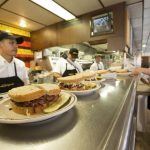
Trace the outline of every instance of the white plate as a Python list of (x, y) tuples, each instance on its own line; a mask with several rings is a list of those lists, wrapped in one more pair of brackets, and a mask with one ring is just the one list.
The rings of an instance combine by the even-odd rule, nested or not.
[(64, 90), (62, 91), (70, 92), (76, 95), (80, 95), (78, 96), (83, 95), (87, 95), (91, 94), (96, 91), (102, 86), (97, 84), (98, 85), (94, 88), (89, 90), (75, 91), (68, 90)]
[[(71, 93), (69, 93), (71, 97), (69, 103), (68, 102), (65, 106), (58, 110), (53, 112), (54, 113), (47, 114), (41, 113), (43, 114), (39, 114), (28, 116), (23, 115), (19, 114), (16, 113), (11, 110), (9, 110), (10, 99), (8, 98), (4, 99), (1, 101), (0, 102), (0, 123), (11, 124), (19, 124), (32, 123), (46, 120), (64, 113), (65, 112), (71, 109), (75, 104), (77, 100), (77, 97)], [(66, 92), (62, 92), (60, 93), (64, 93)]]
[(84, 81), (87, 82), (92, 82), (96, 84), (99, 84), (105, 81), (107, 79), (100, 79), (102, 80), (98, 80), (92, 81), (94, 80), (90, 81)]
[(124, 73), (117, 73), (117, 76), (128, 76), (132, 73), (131, 72), (128, 72)]

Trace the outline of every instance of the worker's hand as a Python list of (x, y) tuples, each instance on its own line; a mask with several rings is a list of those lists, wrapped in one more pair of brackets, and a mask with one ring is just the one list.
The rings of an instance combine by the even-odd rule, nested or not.
[(140, 74), (141, 72), (142, 74), (142, 68), (137, 68), (133, 69), (131, 74), (136, 75)]

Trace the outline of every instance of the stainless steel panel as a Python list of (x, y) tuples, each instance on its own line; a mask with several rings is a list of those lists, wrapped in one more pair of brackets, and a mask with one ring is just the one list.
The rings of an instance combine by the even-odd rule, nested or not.
[(134, 79), (130, 77), (108, 83), (97, 92), (91, 95), (83, 96), (78, 97), (78, 101), (75, 107), (69, 111), (62, 115), (52, 120), (48, 120), (44, 122), (40, 122), (39, 124), (21, 125), (0, 125), (0, 141), (1, 149), (8, 150), (31, 150), (29, 149), (36, 150), (91, 150), (101, 150), (107, 148), (104, 146), (108, 146), (110, 150), (116, 150), (118, 147), (119, 141), (121, 137), (124, 126), (124, 120), (126, 117), (126, 115), (129, 110), (127, 109), (130, 104)]

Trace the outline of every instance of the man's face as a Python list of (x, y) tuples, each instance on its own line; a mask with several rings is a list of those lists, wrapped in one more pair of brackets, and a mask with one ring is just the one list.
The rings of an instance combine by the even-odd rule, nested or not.
[(101, 58), (100, 57), (96, 57), (96, 61), (98, 64), (101, 60)]
[(70, 54), (68, 54), (68, 57), (73, 61), (77, 60), (75, 59), (77, 58), (75, 58)]
[(71, 58), (73, 62), (74, 61), (77, 59), (73, 57)]
[(17, 45), (15, 40), (7, 39), (3, 39), (5, 40), (0, 41), (0, 53), (3, 54), (7, 55), (8, 56), (15, 56), (16, 55), (18, 46)]

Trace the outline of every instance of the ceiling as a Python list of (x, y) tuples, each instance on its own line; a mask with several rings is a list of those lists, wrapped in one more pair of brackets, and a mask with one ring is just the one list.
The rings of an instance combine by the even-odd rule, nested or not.
[(143, 30), (143, 39), (142, 43), (147, 45), (145, 46), (147, 47), (143, 47), (143, 53), (150, 53), (150, 0), (144, 0), (144, 15)]
[[(27, 26), (24, 30), (33, 31), (38, 30), (47, 26), (50, 25), (54, 24), (63, 20), (59, 17), (51, 13), (35, 4), (29, 0), (0, 0), (0, 23), (13, 26), (18, 27), (19, 25), (20, 20), (23, 19), (27, 22)], [(135, 42), (135, 46), (141, 49), (142, 33), (142, 0), (87, 0), (78, 0), (72, 1), (74, 0), (53, 0), (65, 8), (76, 16), (79, 16), (87, 13), (93, 11), (118, 3), (125, 1), (130, 13), (131, 23), (132, 21), (133, 26)], [(148, 12), (148, 8), (145, 8), (147, 13), (146, 12), (147, 16), (148, 17), (150, 10)], [(145, 29), (144, 32), (145, 36), (148, 33)], [(144, 22), (144, 25), (150, 23), (148, 22)], [(148, 2), (149, 4), (150, 0), (144, 0)], [(147, 30), (150, 31), (147, 25)], [(146, 3), (146, 7), (149, 7), (148, 6)], [(144, 35), (145, 39), (143, 40), (146, 40), (146, 38)]]
[(141, 50), (142, 46), (142, 42), (143, 26), (142, 21), (143, 23), (143, 3), (142, 1), (140, 2), (139, 0), (139, 2), (132, 5), (128, 5), (129, 16), (131, 21), (133, 32), (134, 43), (133, 48), (135, 48), (135, 47), (139, 50)]

